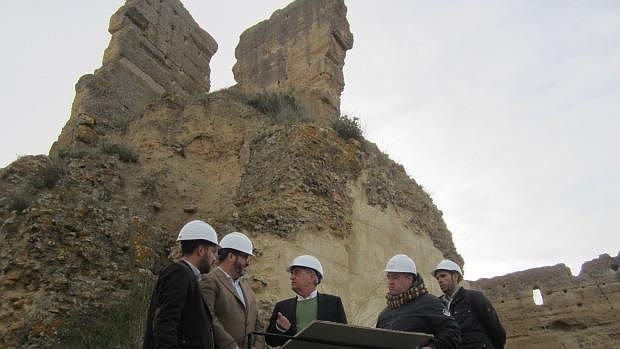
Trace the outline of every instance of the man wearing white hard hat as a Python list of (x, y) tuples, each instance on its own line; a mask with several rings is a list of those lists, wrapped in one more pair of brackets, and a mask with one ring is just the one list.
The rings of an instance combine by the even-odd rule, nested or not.
[(458, 348), (460, 341), (460, 331), (455, 319), (445, 313), (443, 305), (439, 299), (427, 292), (422, 278), (417, 271), (415, 263), (411, 258), (403, 254), (397, 254), (388, 261), (385, 269), (388, 289), (386, 296), (387, 306), (379, 315), (376, 327), (386, 329), (410, 332), (420, 332), (434, 335), (432, 339), (422, 348), (449, 349)]
[(211, 349), (215, 348), (211, 314), (203, 297), (199, 284), (201, 273), (209, 272), (216, 259), (215, 255), (218, 246), (217, 235), (214, 229), (208, 224), (199, 220), (194, 220), (184, 225), (180, 231), (177, 240), (181, 244), (182, 257), (180, 261), (170, 265), (160, 272), (151, 300), (148, 314), (143, 348), (191, 348)]
[(462, 342), (460, 348), (471, 349), (478, 348), (503, 349), (506, 341), (506, 333), (490, 301), (480, 291), (470, 290), (458, 286), (463, 276), (462, 268), (453, 261), (447, 259), (440, 262), (433, 271), (433, 275), (438, 282), (443, 294), (440, 298), (449, 312), (457, 321), (461, 329)]
[[(290, 273), (291, 288), (296, 293), (295, 297), (278, 302), (275, 306), (269, 322), (268, 333), (276, 333), (292, 336), (315, 320), (319, 320), (335, 322), (346, 324), (347, 320), (344, 308), (340, 297), (317, 292), (317, 287), (325, 275), (322, 265), (316, 257), (308, 255), (302, 255), (295, 258), (286, 270)], [(286, 338), (267, 335), (266, 342), (271, 346), (280, 346), (287, 342)]]
[[(242, 277), (245, 273), (253, 253), (253, 244), (247, 236), (238, 232), (233, 232), (223, 237), (220, 242), (220, 248), (218, 257), (219, 266), (206, 276), (202, 283), (203, 294), (214, 316), (214, 329), (216, 345), (221, 349), (247, 348), (248, 335), (255, 331), (258, 315), (258, 305), (256, 297), (251, 288), (242, 282)], [(263, 348), (263, 342), (252, 339), (251, 346), (255, 348)]]

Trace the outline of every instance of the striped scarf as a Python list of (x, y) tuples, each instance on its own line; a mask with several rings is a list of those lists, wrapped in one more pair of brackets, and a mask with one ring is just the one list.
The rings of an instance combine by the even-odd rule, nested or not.
[(414, 283), (408, 290), (397, 295), (386, 294), (387, 306), (391, 309), (395, 309), (403, 305), (408, 303), (417, 298), (427, 293), (428, 293), (423, 281), (418, 283)]

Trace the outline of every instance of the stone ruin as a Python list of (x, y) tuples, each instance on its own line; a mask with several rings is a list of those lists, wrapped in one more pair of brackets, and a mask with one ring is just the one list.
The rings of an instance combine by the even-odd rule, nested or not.
[(314, 1), (295, 1), (285, 8), (277, 11), (268, 19), (246, 30), (241, 36), (235, 52), (237, 60), (233, 70), (236, 81), (242, 90), (249, 93), (283, 91), (291, 92), (300, 99), (309, 113), (321, 119), (329, 119), (339, 115), (340, 96), (344, 88), (343, 68), (346, 51), (352, 48), (353, 39), (346, 16), (347, 9), (343, 1), (316, 0)]
[[(179, 0), (128, 0), (109, 21), (112, 37), (101, 68), (79, 79), (70, 117), (49, 155), (67, 155), (67, 173), (54, 187), (42, 189), (22, 213), (0, 208), (0, 319), (8, 325), (0, 328), (0, 347), (20, 347), (51, 343), (69, 320), (77, 315), (90, 317), (127, 296), (127, 291), (138, 277), (152, 277), (172, 258), (175, 232), (188, 219), (206, 219), (220, 231), (240, 230), (254, 239), (257, 259), (248, 276), (261, 302), (263, 319), (276, 300), (290, 295), (284, 266), (297, 254), (313, 253), (321, 259), (328, 274), (321, 288), (342, 295), (351, 323), (372, 326), (379, 310), (383, 307), (382, 266), (395, 250), (413, 255), (422, 274), (427, 276), (438, 261), (446, 257), (463, 264), (441, 215), (429, 196), (403, 169), (367, 141), (344, 140), (324, 125), (339, 113), (345, 55), (353, 43), (343, 0), (298, 0), (242, 33), (236, 52), (237, 62), (233, 70), (238, 85), (210, 94), (209, 61), (218, 48), (214, 39), (199, 27)], [(547, 267), (469, 283), (482, 290), (493, 300), (509, 333), (509, 348), (601, 347), (618, 342), (618, 257), (604, 256), (587, 264), (575, 279), (565, 266)], [(247, 104), (247, 95), (266, 92), (291, 92), (314, 118), (315, 123), (290, 126), (275, 125)], [(0, 204), (52, 160), (44, 156), (22, 158), (0, 172)], [(95, 148), (107, 142), (125, 146), (139, 152), (139, 159), (128, 163), (112, 155), (97, 154)], [(530, 295), (534, 286), (542, 290), (546, 305), (534, 306)], [(427, 277), (429, 290), (439, 295), (438, 286)], [(330, 275), (350, 275), (350, 280)]]
[(52, 151), (68, 148), (76, 143), (97, 144), (101, 136), (114, 125), (131, 121), (143, 113), (146, 106), (166, 93), (184, 96), (208, 92), (210, 87), (210, 60), (217, 49), (217, 43), (206, 31), (202, 30), (179, 1), (129, 0), (111, 18), (109, 28), (112, 38), (103, 58), (103, 66), (94, 73), (82, 76), (76, 85), (76, 95), (70, 117)]
[[(142, 114), (145, 107), (166, 93), (182, 97), (206, 94), (210, 88), (210, 60), (217, 50), (217, 43), (207, 32), (200, 28), (179, 0), (129, 0), (111, 18), (109, 28), (112, 38), (103, 58), (103, 66), (92, 74), (83, 76), (76, 85), (76, 96), (69, 121), (53, 147), (52, 152), (83, 144), (96, 144), (109, 128), (129, 122)], [(245, 93), (286, 92), (297, 97), (308, 113), (320, 120), (328, 120), (339, 115), (340, 97), (344, 87), (343, 67), (346, 51), (352, 48), (353, 39), (346, 16), (346, 7), (342, 0), (305, 0), (293, 2), (285, 8), (277, 11), (269, 19), (259, 23), (243, 33), (236, 51), (237, 62), (233, 69), (238, 88)]]
[[(620, 341), (620, 273), (618, 269), (620, 262), (620, 254), (614, 257), (604, 254), (598, 258), (583, 264), (580, 274), (576, 277), (572, 276), (570, 269), (563, 264), (526, 270), (488, 279), (482, 279), (470, 282), (471, 287), (483, 291), (493, 303), (508, 333), (508, 348), (538, 348), (542, 349), (569, 348), (609, 348), (617, 346)], [(533, 299), (533, 290), (540, 290), (544, 304), (536, 305)]]

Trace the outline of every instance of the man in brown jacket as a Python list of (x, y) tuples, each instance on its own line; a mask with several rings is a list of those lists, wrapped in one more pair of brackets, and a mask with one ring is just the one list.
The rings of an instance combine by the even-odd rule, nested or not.
[[(256, 297), (250, 287), (241, 282), (241, 278), (249, 264), (249, 260), (253, 253), (252, 242), (243, 233), (233, 232), (222, 238), (218, 256), (219, 266), (209, 273), (202, 282), (201, 286), (210, 311), (213, 315), (213, 325), (216, 345), (221, 349), (244, 349), (248, 347), (248, 335), (255, 331), (258, 314), (258, 307)], [(264, 348), (262, 341), (258, 342), (252, 339), (252, 348)]]

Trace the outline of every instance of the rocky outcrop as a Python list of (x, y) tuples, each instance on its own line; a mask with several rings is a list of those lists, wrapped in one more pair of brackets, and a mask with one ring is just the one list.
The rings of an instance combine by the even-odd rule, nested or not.
[(188, 12), (178, 0), (155, 1), (151, 0), (129, 0), (111, 18), (109, 28), (112, 38), (103, 58), (103, 66), (94, 73), (81, 77), (76, 86), (76, 95), (69, 120), (52, 150), (53, 154), (65, 149), (100, 143), (101, 139), (111, 130), (123, 130), (129, 122), (142, 114), (146, 106), (156, 100), (165, 93), (183, 96), (208, 93), (210, 86), (210, 74), (209, 61), (218, 48), (216, 42), (208, 33), (201, 29)]
[[(259, 110), (243, 85), (208, 94), (208, 60), (216, 48), (176, 1), (130, 1), (115, 14), (110, 26), (113, 37), (100, 70), (79, 79), (71, 117), (49, 156), (23, 157), (0, 171), (0, 331), (0, 347), (100, 347), (102, 343), (85, 341), (95, 335), (109, 346), (129, 347), (140, 341), (152, 281), (161, 268), (179, 255), (174, 242), (179, 228), (190, 219), (206, 219), (221, 235), (234, 230), (244, 232), (254, 240), (256, 258), (247, 275), (261, 301), (261, 317), (264, 321), (276, 300), (291, 296), (286, 266), (298, 254), (315, 254), (322, 262), (326, 272), (320, 290), (341, 295), (353, 324), (372, 325), (385, 300), (384, 264), (396, 252), (413, 256), (422, 275), (429, 275), (435, 263), (447, 256), (460, 260), (440, 212), (420, 186), (374, 145), (362, 139), (347, 139), (317, 118), (310, 120), (276, 119)], [(327, 98), (330, 110), (336, 111), (342, 86), (342, 62), (351, 42), (342, 1), (299, 1), (271, 17), (298, 22), (290, 37), (269, 41), (289, 57), (287, 88), (278, 91), (266, 74), (264, 87), (283, 93), (294, 86), (306, 102)], [(312, 60), (305, 73), (297, 66), (302, 56)], [(436, 283), (428, 282), (429, 289), (438, 293)], [(134, 342), (119, 342), (120, 337)], [(261, 65), (251, 69), (268, 69)]]
[[(129, 288), (144, 266), (163, 265), (162, 253), (169, 249), (169, 241), (161, 226), (144, 222), (148, 210), (134, 206), (122, 198), (127, 194), (121, 167), (128, 166), (114, 157), (103, 155), (86, 156), (71, 161), (57, 160), (59, 166), (50, 171), (51, 160), (44, 156), (22, 158), (0, 172), (0, 201), (4, 205), (0, 211), (0, 317), (0, 347), (48, 347), (68, 314), (79, 317), (83, 312), (93, 313), (106, 308), (111, 301), (125, 298)], [(20, 211), (12, 206), (18, 200), (25, 200), (27, 207)], [(142, 240), (148, 241), (148, 251), (142, 248)], [(58, 174), (54, 181), (50, 181), (51, 173)], [(37, 180), (48, 177), (48, 181)]]
[[(78, 316), (91, 316), (127, 298), (128, 290), (144, 272), (152, 278), (174, 255), (174, 239), (180, 226), (189, 219), (203, 219), (212, 223), (221, 234), (235, 230), (244, 232), (254, 240), (257, 257), (248, 274), (261, 301), (264, 320), (275, 301), (290, 295), (286, 266), (296, 254), (315, 254), (323, 263), (327, 274), (320, 289), (342, 295), (351, 323), (372, 325), (384, 303), (384, 266), (387, 259), (397, 252), (407, 253), (414, 257), (422, 274), (428, 275), (434, 265), (448, 253), (438, 249), (428, 228), (439, 216), (427, 195), (410, 179), (397, 185), (412, 193), (408, 206), (427, 207), (429, 211), (413, 211), (394, 201), (386, 188), (374, 188), (376, 181), (370, 177), (391, 178), (394, 171), (403, 171), (395, 178), (406, 177), (405, 172), (371, 146), (363, 146), (355, 140), (344, 141), (334, 130), (311, 124), (273, 125), (269, 119), (248, 105), (244, 97), (233, 91), (221, 91), (194, 102), (173, 101), (164, 96), (128, 126), (128, 132), (111, 138), (124, 145), (125, 151), (137, 154), (137, 163), (120, 151), (111, 152), (94, 148), (89, 152), (68, 153), (60, 160), (64, 173), (54, 185), (36, 190), (24, 211), (8, 210), (10, 197), (31, 185), (33, 173), (40, 173), (49, 158), (22, 158), (4, 170), (0, 178), (0, 214), (2, 241), (0, 257), (0, 283), (5, 301), (0, 307), (0, 318), (10, 325), (3, 329), (1, 346), (8, 347), (47, 342)], [(384, 198), (380, 204), (366, 194)], [(428, 286), (437, 293), (436, 284), (431, 282)]]
[[(594, 260), (584, 263), (579, 276), (573, 277), (569, 269), (564, 264), (527, 270), (489, 279), (481, 279), (470, 283), (471, 287), (481, 290), (491, 299), (508, 333), (508, 348), (604, 348), (617, 347), (620, 342), (620, 313), (617, 308), (620, 303), (620, 272), (618, 268), (620, 261), (620, 255), (612, 257), (606, 254)], [(543, 305), (536, 305), (533, 300), (533, 289), (539, 289), (543, 298)]]
[(301, 0), (294, 2), (285, 8), (277, 11), (267, 20), (259, 23), (245, 31), (241, 36), (235, 52), (237, 60), (233, 70), (238, 85), (243, 91), (253, 93), (269, 91), (290, 91), (301, 101), (310, 115), (322, 119), (330, 119), (340, 114), (340, 96), (344, 87), (343, 67), (346, 51), (352, 48), (353, 39), (346, 16), (347, 10), (343, 0)]

